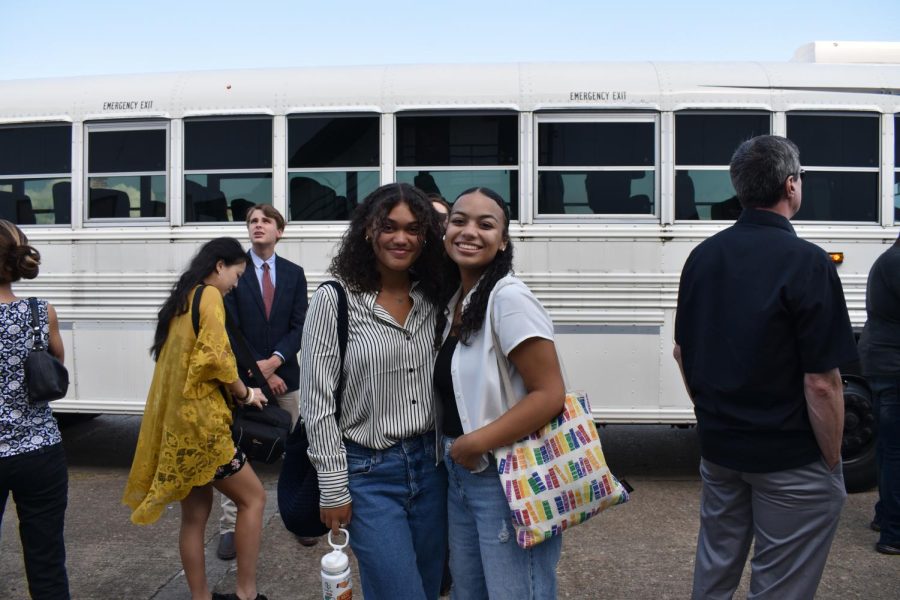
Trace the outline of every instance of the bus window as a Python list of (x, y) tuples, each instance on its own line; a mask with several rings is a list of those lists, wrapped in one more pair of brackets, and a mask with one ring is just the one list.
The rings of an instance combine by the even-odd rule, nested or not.
[(165, 218), (167, 214), (167, 152), (168, 126), (164, 123), (88, 125), (86, 219), (90, 221)]
[(473, 187), (486, 187), (494, 190), (507, 200), (511, 219), (518, 219), (518, 183), (519, 171), (518, 114), (460, 114), (456, 115), (404, 116), (398, 114), (396, 130), (397, 181), (412, 184), (427, 193), (438, 193), (452, 202), (461, 192)]
[(656, 131), (655, 116), (626, 118), (609, 117), (603, 118), (566, 119), (561, 117), (538, 118), (538, 166), (537, 199), (538, 215), (636, 215), (643, 216), (656, 214)]
[(803, 194), (801, 207), (794, 221), (877, 222), (879, 218), (879, 116), (872, 113), (788, 113), (787, 118), (787, 137), (796, 143), (800, 150), (800, 159), (804, 169)]
[(762, 113), (713, 113), (688, 111), (675, 114), (675, 220), (735, 220), (742, 210), (730, 180), (729, 165), (733, 152), (745, 139), (770, 133), (770, 115)]
[(376, 115), (349, 116), (296, 116), (288, 119), (288, 190), (289, 220), (294, 221), (334, 221), (347, 220), (352, 211), (367, 195), (378, 187), (380, 182), (380, 154), (379, 150), (380, 117)]
[(185, 171), (184, 194), (184, 223), (211, 222), (244, 222), (249, 208), (255, 204), (272, 204), (272, 118), (189, 119), (184, 122), (184, 163)]
[(19, 225), (51, 225), (71, 223), (71, 125), (66, 124), (0, 127), (0, 217)]

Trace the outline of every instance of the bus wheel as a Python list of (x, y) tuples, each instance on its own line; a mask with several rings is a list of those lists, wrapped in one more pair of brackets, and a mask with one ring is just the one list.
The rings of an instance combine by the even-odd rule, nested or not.
[(877, 427), (870, 392), (864, 381), (854, 377), (845, 377), (844, 382), (845, 419), (841, 453), (842, 457), (845, 485), (847, 492), (860, 492), (868, 490), (876, 485), (876, 467), (875, 460)]

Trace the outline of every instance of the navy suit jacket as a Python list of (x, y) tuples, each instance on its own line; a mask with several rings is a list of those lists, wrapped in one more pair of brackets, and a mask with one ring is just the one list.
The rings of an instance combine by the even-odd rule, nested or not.
[[(225, 297), (225, 303), (239, 329), (243, 334), (257, 360), (267, 359), (277, 350), (286, 361), (274, 372), (284, 380), (288, 392), (299, 389), (299, 365), (297, 355), (300, 350), (303, 326), (308, 304), (306, 279), (302, 267), (288, 260), (276, 255), (275, 272), (275, 293), (270, 318), (266, 319), (262, 294), (251, 258), (236, 288)], [(240, 375), (246, 385), (257, 386), (245, 372)]]

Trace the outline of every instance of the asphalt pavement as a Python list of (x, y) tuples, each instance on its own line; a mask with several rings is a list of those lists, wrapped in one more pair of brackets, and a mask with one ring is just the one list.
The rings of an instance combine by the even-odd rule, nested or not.
[[(600, 431), (612, 471), (636, 488), (629, 504), (615, 507), (565, 534), (559, 569), (559, 599), (676, 599), (689, 598), (698, 519), (699, 483), (696, 435), (692, 429), (677, 429), (664, 426), (610, 426)], [(174, 503), (156, 524), (136, 527), (129, 520), (129, 509), (120, 503), (140, 424), (139, 416), (102, 416), (95, 419), (65, 424), (63, 434), (69, 462), (70, 486), (66, 528), (68, 567), (73, 599), (104, 600), (130, 599), (185, 600), (190, 598), (180, 563), (177, 545), (179, 506)], [(875, 492), (851, 494), (845, 507), (817, 598), (825, 599), (854, 598), (895, 600), (900, 598), (900, 557), (878, 555), (873, 548), (878, 535), (868, 529)], [(271, 600), (321, 599), (319, 562), (327, 547), (321, 542), (315, 547), (303, 547), (281, 525), (275, 494), (278, 466), (263, 466), (258, 470), (268, 494), (258, 579), (260, 591)], [(13, 501), (9, 499), (0, 531), (0, 600), (28, 599)], [(214, 506), (207, 530), (207, 572), (214, 591), (233, 592), (236, 564), (216, 559), (218, 506)], [(747, 572), (735, 597), (746, 597)], [(363, 598), (358, 579), (354, 578), (354, 598)]]

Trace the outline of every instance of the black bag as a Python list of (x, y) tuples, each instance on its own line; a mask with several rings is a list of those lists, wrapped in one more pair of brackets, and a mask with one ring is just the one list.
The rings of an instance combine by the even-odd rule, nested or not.
[(44, 343), (39, 320), (37, 299), (32, 297), (27, 299), (30, 306), (33, 344), (31, 351), (25, 361), (24, 366), (25, 380), (30, 402), (36, 404), (56, 400), (64, 397), (67, 393), (69, 382), (68, 372), (64, 365), (48, 351), (47, 347)]
[[(277, 494), (279, 511), (286, 528), (296, 535), (303, 537), (316, 537), (324, 535), (329, 529), (320, 521), (319, 492), (317, 474), (307, 454), (309, 443), (305, 428), (302, 421), (297, 423), (288, 440), (284, 460), (278, 481)], [(340, 355), (340, 375), (337, 387), (334, 393), (335, 405), (335, 420), (339, 422), (341, 410), (341, 400), (343, 388), (343, 369), (348, 337), (348, 306), (346, 293), (341, 284), (335, 281), (325, 281), (322, 286), (328, 285), (334, 288), (338, 296), (338, 315), (337, 326)]]
[(251, 461), (260, 461), (270, 465), (275, 462), (285, 454), (286, 444), (291, 428), (291, 416), (287, 411), (273, 404), (266, 404), (262, 410), (251, 407), (236, 407), (233, 412), (232, 435), (236, 445), (244, 452)]
[[(235, 407), (231, 429), (234, 442), (246, 455), (252, 461), (259, 461), (268, 464), (274, 463), (284, 454), (287, 440), (291, 429), (291, 418), (289, 413), (278, 406), (276, 397), (262, 375), (245, 339), (238, 329), (232, 325), (233, 321), (226, 307), (226, 326), (239, 369), (246, 369), (252, 372), (253, 378), (262, 390), (268, 401), (261, 410), (254, 407)], [(192, 322), (195, 334), (199, 335), (200, 301), (205, 285), (201, 285), (195, 293), (192, 305)], [(222, 390), (223, 399), (226, 393)]]

